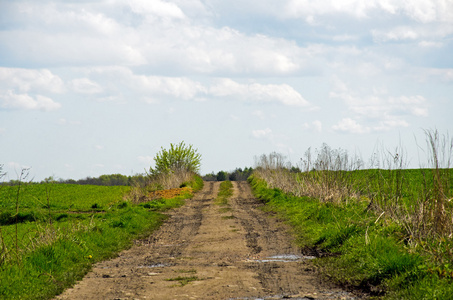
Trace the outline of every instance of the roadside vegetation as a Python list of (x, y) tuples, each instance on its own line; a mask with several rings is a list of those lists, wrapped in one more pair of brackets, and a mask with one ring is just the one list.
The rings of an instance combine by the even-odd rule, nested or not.
[(257, 162), (257, 168), (249, 180), (256, 196), (267, 203), (266, 209), (276, 211), (293, 226), (300, 246), (319, 257), (315, 262), (325, 276), (342, 285), (361, 289), (375, 296), (382, 296), (389, 299), (453, 299), (453, 170), (450, 165), (453, 154), (453, 140), (434, 131), (427, 131), (426, 135), (429, 158), (428, 168), (406, 169), (403, 147), (396, 148), (394, 152), (383, 150), (371, 159), (371, 168), (363, 169), (364, 163), (357, 157), (351, 156), (345, 151), (324, 145), (313, 154), (309, 148), (299, 167), (292, 167), (280, 154), (263, 155)]
[[(162, 212), (169, 209), (183, 205), (185, 199), (189, 198), (204, 185), (201, 177), (197, 174), (201, 156), (192, 154), (197, 151), (181, 143), (157, 154), (155, 158), (157, 167), (146, 176), (146, 183), (141, 182), (135, 186), (102, 186), (67, 184), (54, 181), (50, 178), (41, 183), (26, 183), (28, 170), (23, 170), (18, 180), (13, 184), (0, 185), (0, 299), (48, 299), (57, 295), (83, 277), (90, 269), (93, 263), (114, 257), (119, 252), (133, 245), (133, 240), (147, 236), (160, 225), (166, 217)], [(159, 197), (151, 196), (152, 191), (162, 190), (177, 186), (171, 193), (162, 193)], [(0, 164), (0, 179), (5, 175)], [(167, 164), (165, 169), (160, 167), (157, 163)], [(140, 196), (136, 197), (139, 189)]]
[(201, 164), (201, 154), (191, 145), (186, 145), (183, 141), (178, 144), (171, 144), (169, 149), (162, 148), (154, 157), (154, 167), (150, 167), (146, 174), (146, 179), (133, 182), (130, 195), (132, 201), (137, 202), (149, 201), (150, 195), (159, 195), (161, 190), (176, 189), (183, 191), (188, 189), (190, 190), (193, 186), (197, 189), (201, 189), (203, 185), (203, 179), (199, 176), (199, 171)]

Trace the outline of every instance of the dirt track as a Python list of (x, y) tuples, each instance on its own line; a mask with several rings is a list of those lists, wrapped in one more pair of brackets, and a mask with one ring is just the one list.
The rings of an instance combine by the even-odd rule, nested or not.
[(332, 287), (322, 286), (310, 263), (310, 257), (304, 257), (291, 243), (291, 237), (285, 224), (258, 209), (259, 203), (251, 194), (250, 188), (246, 182), (234, 182), (234, 196), (230, 198), (228, 207), (220, 206), (214, 203), (219, 187), (219, 182), (205, 182), (205, 187), (192, 199), (187, 201), (186, 205), (169, 213), (171, 217), (161, 228), (146, 240), (136, 241), (136, 245), (130, 249), (121, 253), (117, 258), (97, 264), (87, 276), (73, 288), (65, 292), (56, 299), (284, 299), (358, 299), (357, 296)]

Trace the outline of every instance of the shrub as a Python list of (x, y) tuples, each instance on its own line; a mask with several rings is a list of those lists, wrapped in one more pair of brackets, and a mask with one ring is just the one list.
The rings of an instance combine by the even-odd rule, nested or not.
[(186, 146), (184, 142), (182, 142), (176, 145), (170, 144), (170, 150), (162, 148), (160, 152), (159, 151), (154, 159), (155, 163), (155, 168), (150, 168), (150, 173), (154, 175), (183, 172), (198, 173), (200, 167), (201, 161), (201, 155), (197, 151), (197, 149), (194, 149), (192, 145)]

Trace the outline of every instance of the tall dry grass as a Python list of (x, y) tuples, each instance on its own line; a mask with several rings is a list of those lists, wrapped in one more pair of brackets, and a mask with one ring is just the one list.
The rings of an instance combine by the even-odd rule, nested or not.
[(136, 182), (132, 184), (131, 191), (127, 196), (127, 199), (135, 203), (139, 203), (149, 201), (148, 197), (149, 193), (157, 190), (161, 190), (181, 187), (183, 184), (193, 180), (194, 173), (189, 171), (181, 170), (177, 172), (173, 172), (154, 174), (148, 174), (147, 179), (143, 182)]
[(362, 165), (362, 161), (357, 155), (350, 157), (346, 150), (338, 149), (331, 149), (328, 145), (324, 144), (320, 149), (315, 150), (316, 157), (313, 159), (311, 148), (307, 150), (298, 167), (292, 167), (290, 163), (286, 161), (284, 156), (277, 153), (273, 153), (269, 155), (262, 155), (255, 163), (255, 175), (266, 180), (270, 188), (278, 188), (285, 192), (298, 196), (307, 196), (317, 198), (322, 201), (339, 203), (347, 201), (352, 198), (358, 198), (359, 194), (356, 191), (353, 175), (350, 171), (358, 170)]
[(370, 160), (370, 169), (360, 171), (364, 165), (362, 159), (356, 155), (350, 155), (344, 150), (331, 148), (326, 144), (312, 152), (309, 147), (299, 165), (298, 172), (294, 172), (295, 168), (280, 154), (274, 153), (256, 158), (254, 176), (264, 179), (270, 188), (278, 188), (287, 193), (297, 196), (309, 196), (324, 202), (330, 202), (340, 205), (352, 201), (368, 201), (368, 209), (376, 211), (380, 215), (391, 219), (407, 231), (407, 241), (415, 245), (423, 243), (427, 240), (437, 239), (452, 240), (453, 236), (453, 197), (451, 164), (453, 157), (453, 139), (446, 135), (442, 135), (436, 130), (426, 130), (425, 134), (427, 143), (425, 153), (428, 158), (428, 168), (421, 168), (417, 176), (422, 174), (423, 178), (415, 183), (407, 169), (407, 154), (401, 145), (390, 151), (381, 146)]

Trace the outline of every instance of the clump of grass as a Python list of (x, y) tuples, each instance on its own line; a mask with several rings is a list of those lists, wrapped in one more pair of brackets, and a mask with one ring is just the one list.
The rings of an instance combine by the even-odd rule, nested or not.
[(178, 276), (178, 277), (166, 279), (166, 281), (178, 281), (181, 287), (186, 285), (194, 281), (197, 281), (202, 280), (196, 276), (192, 276), (188, 277), (184, 276)]
[(222, 181), (220, 185), (218, 194), (216, 200), (215, 198), (215, 202), (217, 205), (224, 206), (228, 205), (228, 198), (232, 196), (233, 194), (233, 185), (231, 181)]
[(194, 269), (178, 269), (180, 270), (176, 270), (175, 272), (180, 273), (189, 273), (194, 274), (198, 272)]
[(222, 214), (225, 213), (229, 212), (233, 209), (230, 207), (223, 207), (219, 209), (218, 212)]

